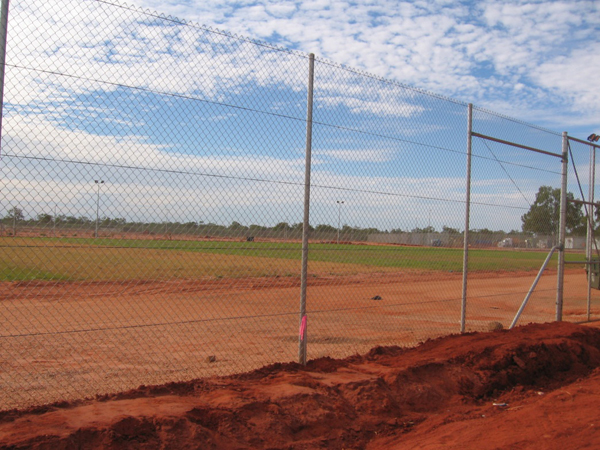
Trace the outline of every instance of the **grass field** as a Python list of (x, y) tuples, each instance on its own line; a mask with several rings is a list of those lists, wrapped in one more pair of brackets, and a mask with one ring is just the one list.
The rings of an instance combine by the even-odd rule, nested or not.
[[(301, 245), (296, 243), (167, 240), (53, 238), (0, 238), (0, 281), (56, 280), (61, 281), (97, 281), (183, 278), (187, 279), (280, 276), (298, 276), (300, 272)], [(463, 249), (340, 244), (314, 244), (309, 245), (310, 271), (316, 274), (341, 275), (405, 270), (462, 272)], [(546, 251), (522, 251), (514, 249), (472, 249), (469, 255), (469, 271), (511, 271), (538, 270), (546, 256)], [(567, 261), (581, 259), (578, 254), (566, 254)], [(556, 257), (549, 266), (556, 267)]]

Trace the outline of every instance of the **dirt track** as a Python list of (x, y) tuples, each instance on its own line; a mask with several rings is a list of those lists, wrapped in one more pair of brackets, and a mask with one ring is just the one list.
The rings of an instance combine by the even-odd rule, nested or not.
[[(62, 400), (71, 400), (130, 389), (139, 386), (247, 371), (271, 363), (296, 360), (299, 292), (296, 278), (274, 278), (203, 282), (179, 280), (170, 282), (86, 284), (8, 283), (0, 285), (2, 315), (0, 367), (0, 410), (19, 408)], [(461, 273), (401, 273), (348, 277), (319, 277), (311, 279), (308, 300), (309, 328), (309, 359), (323, 356), (344, 357), (366, 351), (376, 345), (413, 345), (428, 338), (455, 333), (459, 330), (461, 289)], [(467, 330), (486, 330), (490, 321), (499, 321), (507, 328), (533, 279), (534, 273), (484, 273), (470, 276)], [(542, 278), (520, 323), (552, 321), (554, 316), (556, 277), (550, 272)], [(580, 269), (566, 276), (565, 320), (585, 320), (585, 274)], [(214, 363), (206, 359), (214, 355)]]
[(344, 360), (320, 359), (310, 362), (305, 368), (294, 363), (269, 366), (249, 373), (223, 378), (213, 378), (139, 389), (90, 401), (77, 402), (0, 415), (0, 448), (63, 449), (81, 448), (134, 449), (167, 448), (238, 449), (405, 449), (490, 449), (513, 448), (575, 449), (600, 447), (600, 409), (596, 406), (600, 388), (600, 329), (579, 325), (556, 323), (521, 327), (514, 330), (453, 336), (434, 340), (412, 349), (377, 347), (364, 356), (354, 356)]

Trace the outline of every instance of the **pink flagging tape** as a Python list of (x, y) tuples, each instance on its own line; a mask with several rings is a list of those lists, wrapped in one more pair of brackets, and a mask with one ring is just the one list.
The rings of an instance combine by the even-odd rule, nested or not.
[(301, 340), (304, 341), (307, 327), (307, 317), (305, 314), (302, 318), (299, 331), (300, 337)]

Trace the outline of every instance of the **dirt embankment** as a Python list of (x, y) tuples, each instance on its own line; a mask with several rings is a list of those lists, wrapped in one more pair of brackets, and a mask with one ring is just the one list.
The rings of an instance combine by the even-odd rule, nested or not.
[(600, 392), (600, 329), (564, 323), (522, 326), (514, 330), (453, 336), (429, 341), (412, 350), (393, 347), (375, 348), (365, 355), (339, 360), (325, 358), (311, 361), (305, 368), (294, 363), (273, 365), (242, 375), (149, 387), (86, 401), (60, 404), (22, 411), (11, 411), (0, 414), (0, 449), (108, 448), (112, 449), (191, 448), (214, 449), (303, 449), (478, 448), (545, 448), (549, 449), (600, 448), (600, 410), (596, 401)]

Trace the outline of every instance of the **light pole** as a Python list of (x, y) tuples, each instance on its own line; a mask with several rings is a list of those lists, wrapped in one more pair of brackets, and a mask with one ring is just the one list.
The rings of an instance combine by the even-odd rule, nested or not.
[(431, 209), (429, 209), (428, 214), (428, 219), (427, 238), (427, 246), (431, 245), (430, 235), (431, 227)]
[(337, 243), (338, 245), (340, 241), (341, 221), (341, 207), (343, 203), (344, 205), (344, 201), (340, 200), (336, 201), (338, 205), (338, 226), (337, 239)]
[(99, 211), (100, 191), (100, 187), (103, 183), (104, 185), (104, 180), (95, 180), (95, 184), (97, 185), (97, 198), (96, 219), (95, 234), (95, 238), (98, 238), (99, 215)]
[(165, 239), (169, 238), (168, 237), (168, 224), (169, 212), (170, 214), (169, 209), (166, 209), (165, 218), (164, 229)]

